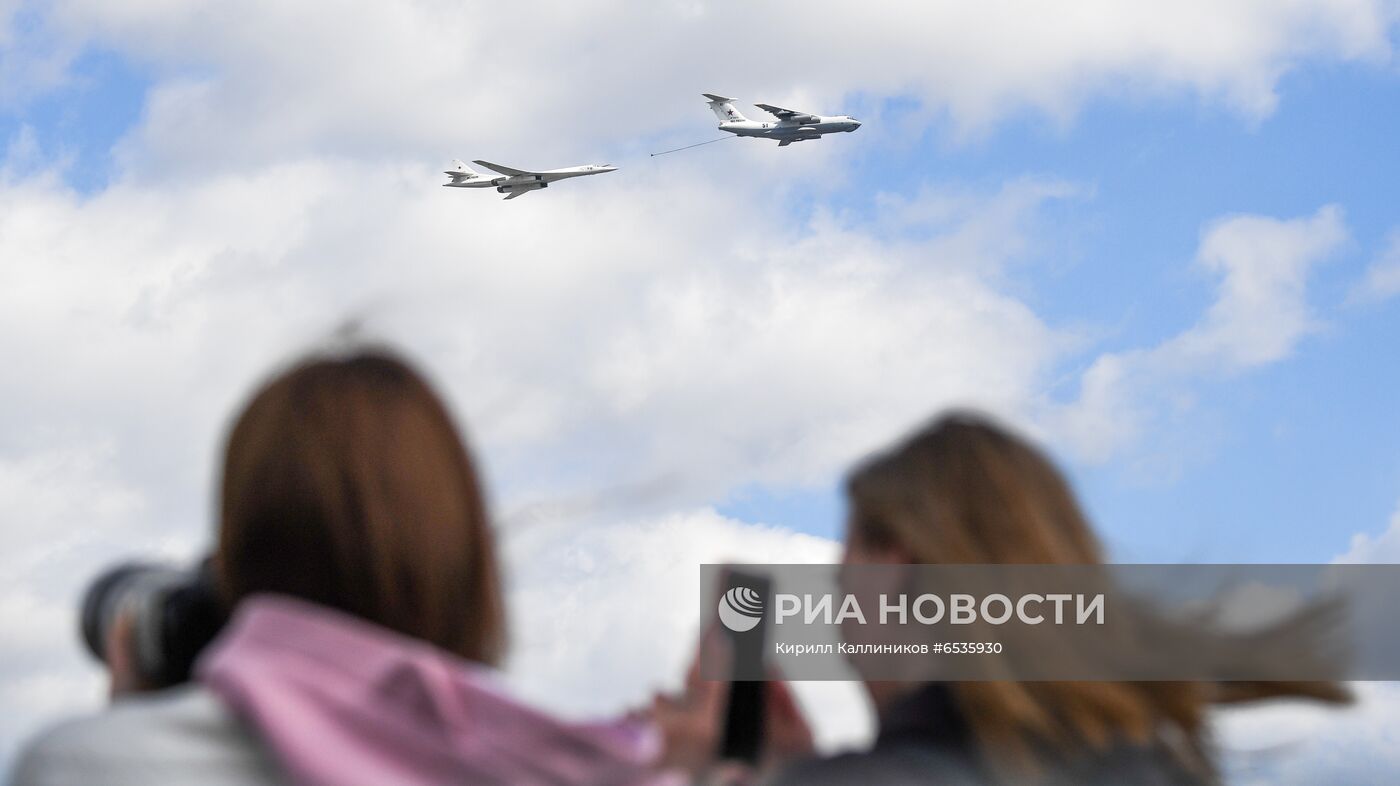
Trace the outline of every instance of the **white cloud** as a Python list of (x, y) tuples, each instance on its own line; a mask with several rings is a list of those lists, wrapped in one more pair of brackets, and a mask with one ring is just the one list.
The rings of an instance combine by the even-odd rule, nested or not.
[(1285, 220), (1261, 216), (1236, 216), (1217, 221), (1204, 232), (1196, 257), (1198, 267), (1219, 277), (1214, 302), (1196, 324), (1153, 348), (1100, 354), (1084, 373), (1077, 401), (1048, 415), (1054, 431), (1090, 460), (1105, 460), (1136, 440), (1153, 420), (1190, 405), (1191, 384), (1198, 379), (1228, 375), (1281, 360), (1291, 354), (1300, 341), (1318, 328), (1319, 323), (1307, 300), (1308, 277), (1349, 237), (1339, 207), (1328, 205), (1311, 216)]
[(1305, 296), (1309, 274), (1348, 238), (1340, 208), (1329, 204), (1310, 217), (1288, 220), (1257, 216), (1238, 216), (1216, 222), (1205, 234), (1196, 258), (1203, 268), (1222, 277), (1216, 300), (1200, 323), (1158, 350), (1182, 364), (1202, 362), (1233, 370), (1275, 362), (1290, 353), (1300, 339), (1318, 327)]
[(1340, 709), (1295, 701), (1222, 711), (1217, 718), (1219, 739), (1227, 753), (1224, 760), (1229, 783), (1245, 786), (1309, 786), (1320, 783), (1342, 783), (1359, 786), (1380, 786), (1393, 782), (1400, 760), (1400, 685), (1393, 683), (1354, 683), (1355, 705)]
[(842, 98), (858, 96), (861, 112), (876, 111), (871, 101), (893, 96), (916, 99), (927, 118), (946, 114), (965, 132), (1028, 108), (1066, 119), (1091, 96), (1195, 94), (1256, 118), (1273, 111), (1279, 77), (1304, 59), (1387, 62), (1397, 8), (1387, 0), (1197, 0), (1169, 3), (1092, 0), (1073, 7), (1024, 2), (802, 3), (621, 2), (465, 5), (444, 0), (325, 8), (272, 2), (241, 4), (65, 1), (50, 11), (51, 25), (73, 42), (88, 42), (147, 64), (163, 77), (149, 98), (146, 122), (126, 149), (134, 171), (200, 172), (315, 154), (446, 156), (463, 147), (505, 157), (532, 155), (562, 161), (603, 151), (636, 151), (637, 140), (660, 132), (707, 128), (710, 120), (697, 94), (704, 90), (828, 111), (843, 109)]
[[(442, 375), (469, 422), (492, 450), (529, 458), (530, 473), (506, 472), (503, 481), (547, 471), (537, 460), (589, 439), (590, 464), (558, 467), (591, 482), (679, 471), (711, 492), (740, 479), (807, 483), (947, 402), (973, 398), (1024, 410), (1047, 366), (1068, 342), (996, 285), (996, 272), (1026, 246), (1025, 233), (1040, 203), (1060, 193), (1035, 182), (1014, 184), (998, 195), (957, 197), (963, 215), (932, 237), (910, 239), (833, 216), (790, 229), (780, 207), (733, 201), (720, 184), (701, 179), (586, 183), (522, 212), (491, 198), (433, 188), (428, 170), (314, 161), (175, 187), (120, 183), (86, 200), (38, 178), (0, 189), (1, 256), (14, 264), (14, 285), (0, 293), (0, 354), (32, 370), (6, 391), (12, 406), (0, 416), (10, 440), (44, 442), (35, 429), (62, 427), (142, 451), (130, 470), (154, 478), (182, 477), (180, 515), (194, 519), (219, 427), (251, 379), (349, 314), (367, 314), (374, 329), (405, 342)], [(723, 430), (704, 414), (727, 412)], [(465, 208), (475, 218), (470, 235), (462, 227)]]
[(1354, 286), (1350, 298), (1351, 302), (1374, 303), (1390, 299), (1400, 294), (1400, 230), (1395, 230), (1389, 236), (1385, 246), (1370, 265), (1363, 278)]
[[(676, 690), (688, 662), (693, 657), (701, 619), (699, 565), (706, 563), (830, 563), (839, 560), (839, 545), (831, 541), (778, 528), (739, 522), (704, 509), (612, 521), (586, 517), (542, 522), (508, 537), (505, 548), (509, 561), (514, 641), (510, 677), (524, 697), (573, 714), (610, 713), (647, 704), (653, 690)], [(856, 746), (869, 739), (872, 721), (859, 686), (853, 683), (800, 683), (796, 691), (823, 749)]]
[(1400, 506), (1390, 518), (1387, 528), (1379, 535), (1372, 535), (1368, 533), (1357, 533), (1353, 535), (1347, 551), (1335, 558), (1332, 562), (1344, 564), (1361, 564), (1378, 563), (1383, 564), (1400, 563)]
[[(36, 721), (53, 719), (98, 706), (105, 696), (106, 682), (79, 644), (76, 620), (71, 598), (42, 598), (32, 586), (32, 576), (25, 576), (29, 581), (22, 583), (8, 578), (0, 579), (0, 623), (10, 633), (0, 643), (0, 700), (7, 709), (0, 717), (0, 770), (4, 766), (13, 746), (35, 732)], [(72, 561), (52, 561), (48, 565), (73, 565)]]
[(45, 448), (11, 459), (0, 449), (0, 540), (5, 555), (0, 565), (0, 628), (9, 632), (0, 639), (0, 698), (7, 710), (0, 718), (0, 770), (11, 747), (33, 731), (37, 719), (52, 718), (98, 704), (104, 685), (94, 665), (80, 646), (76, 612), (78, 589), (72, 582), (75, 578), (91, 576), (114, 555), (125, 551), (151, 531), (139, 520), (145, 507), (143, 495), (114, 478), (112, 445), (89, 448)]
[[(354, 314), (422, 359), (466, 421), (504, 510), (532, 500), (661, 478), (639, 503), (660, 516), (718, 499), (740, 484), (815, 484), (943, 403), (973, 398), (1024, 411), (1066, 340), (998, 286), (998, 272), (1032, 246), (1026, 237), (1041, 202), (1068, 194), (1058, 185), (1024, 180), (993, 194), (928, 195), (949, 217), (931, 231), (901, 233), (896, 218), (875, 228), (848, 217), (823, 214), (807, 225), (790, 226), (780, 204), (737, 201), (694, 165), (673, 181), (596, 180), (539, 200), (526, 212), (488, 196), (436, 188), (429, 168), (315, 159), (182, 183), (118, 181), (96, 196), (77, 196), (47, 173), (0, 184), (0, 362), (26, 372), (7, 379), (0, 419), (0, 485), (7, 507), (5, 591), (22, 600), (37, 592), (46, 613), (69, 620), (80, 589), (106, 561), (164, 550), (192, 554), (207, 540), (210, 487), (222, 425), (256, 379)], [(15, 724), (46, 716), (62, 701), (90, 693), (39, 690), (59, 673), (92, 684), (65, 625), (26, 625), (23, 649), (0, 648), (0, 672), (13, 687)], [(624, 508), (601, 522), (635, 514)]]

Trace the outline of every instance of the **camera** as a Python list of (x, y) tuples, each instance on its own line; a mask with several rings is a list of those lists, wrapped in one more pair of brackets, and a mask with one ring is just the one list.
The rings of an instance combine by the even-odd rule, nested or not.
[(147, 562), (131, 562), (118, 565), (101, 574), (88, 589), (83, 601), (80, 621), (82, 637), (94, 657), (109, 663), (108, 643), (111, 629), (123, 615), (129, 616), (131, 627), (131, 651), (129, 655), (140, 684), (153, 690), (188, 682), (196, 659), (204, 648), (222, 630), (228, 614), (215, 590), (210, 563), (207, 558), (193, 569)]

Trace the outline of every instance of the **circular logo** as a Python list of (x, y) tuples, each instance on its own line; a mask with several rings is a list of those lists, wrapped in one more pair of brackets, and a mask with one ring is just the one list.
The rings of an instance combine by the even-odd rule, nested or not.
[(718, 605), (719, 618), (726, 627), (735, 632), (745, 632), (754, 628), (761, 621), (763, 610), (763, 599), (755, 589), (747, 587), (734, 587), (727, 591), (721, 598)]

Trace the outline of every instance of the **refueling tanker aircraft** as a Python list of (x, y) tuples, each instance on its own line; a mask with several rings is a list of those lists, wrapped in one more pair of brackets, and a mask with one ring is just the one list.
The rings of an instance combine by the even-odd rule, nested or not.
[(824, 134), (840, 132), (853, 132), (862, 124), (851, 116), (821, 116), (761, 103), (755, 105), (776, 117), (779, 122), (749, 120), (733, 106), (734, 99), (712, 94), (704, 93), (710, 107), (720, 121), (718, 129), (741, 136), (775, 139), (780, 147), (796, 142), (819, 138)]
[(473, 163), (498, 173), (501, 177), (487, 177), (469, 168), (461, 160), (453, 160), (453, 169), (445, 171), (451, 181), (441, 185), (447, 187), (470, 188), (481, 188), (494, 187), (499, 193), (506, 194), (505, 200), (510, 200), (532, 191), (546, 188), (550, 183), (564, 179), (616, 171), (617, 167), (610, 165), (588, 165), (541, 171), (528, 171), (491, 163), (483, 160), (474, 160)]

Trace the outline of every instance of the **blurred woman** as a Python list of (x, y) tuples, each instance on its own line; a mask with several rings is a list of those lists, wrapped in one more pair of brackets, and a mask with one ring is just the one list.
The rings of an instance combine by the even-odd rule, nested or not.
[[(897, 682), (866, 678), (863, 684), (877, 714), (878, 734), (871, 750), (828, 758), (791, 758), (810, 738), (791, 700), (770, 701), (765, 734), (786, 750), (768, 750), (765, 783), (787, 786), (837, 784), (1020, 784), (1046, 786), (1194, 786), (1218, 782), (1206, 714), (1213, 703), (1291, 696), (1342, 702), (1348, 695), (1335, 683), (1071, 682), (1027, 681)], [(857, 467), (847, 479), (849, 514), (844, 557), (845, 565), (1099, 565), (1104, 553), (1063, 476), (1039, 450), (980, 415), (954, 412)], [(688, 751), (693, 771), (704, 771), (698, 762), (713, 754), (719, 723), (715, 688), (692, 678), (686, 700), (660, 701), (657, 716), (671, 749)]]
[[(194, 685), (126, 697), (95, 717), (67, 723), (42, 736), (21, 756), (15, 784), (233, 784), (285, 782), (316, 784), (549, 784), (649, 782), (658, 749), (647, 726), (629, 722), (571, 725), (515, 702), (494, 684), (490, 669), (501, 659), (506, 643), (501, 577), (483, 494), (474, 465), (444, 405), (418, 373), (389, 352), (364, 350), (343, 357), (311, 359), (280, 375), (258, 392), (230, 431), (224, 461), (213, 578), (233, 620), (198, 661)], [(133, 684), (119, 653), (131, 643), (116, 641), (110, 660), (116, 689)]]
[[(1281, 696), (1303, 696), (1331, 701), (1345, 701), (1345, 691), (1331, 683), (1250, 684), (1234, 686), (1186, 682), (1036, 682), (990, 681), (910, 684), (870, 680), (865, 686), (878, 715), (879, 735), (871, 751), (795, 765), (777, 779), (782, 785), (866, 782), (909, 784), (919, 783), (1134, 784), (1212, 784), (1217, 778), (1206, 715), (1212, 702)], [(1102, 564), (1105, 554), (1063, 476), (1040, 451), (982, 416), (954, 412), (858, 467), (848, 478), (849, 517), (844, 561), (853, 564)]]

